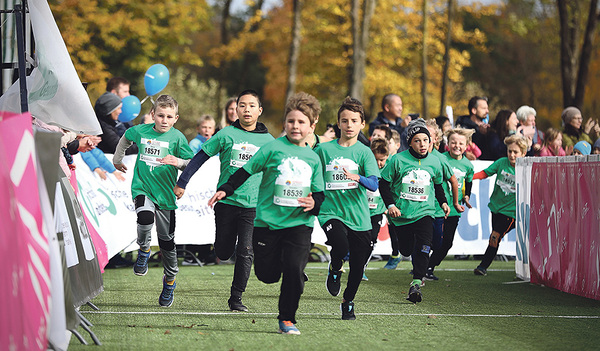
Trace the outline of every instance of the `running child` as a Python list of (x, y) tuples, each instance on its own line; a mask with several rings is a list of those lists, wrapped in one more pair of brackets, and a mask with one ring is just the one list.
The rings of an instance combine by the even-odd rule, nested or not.
[(155, 221), (162, 261), (164, 269), (163, 288), (159, 298), (159, 305), (165, 307), (171, 306), (174, 300), (175, 278), (178, 272), (177, 252), (174, 241), (176, 200), (172, 192), (173, 187), (177, 178), (178, 169), (183, 170), (193, 155), (185, 137), (181, 132), (173, 127), (178, 119), (178, 102), (169, 95), (160, 95), (156, 101), (151, 112), (155, 123), (149, 124), (142, 124), (129, 128), (121, 138), (116, 148), (113, 160), (115, 168), (125, 173), (127, 168), (122, 162), (126, 150), (134, 143), (138, 145), (139, 151), (134, 169), (131, 189), (137, 216), (137, 243), (139, 247), (137, 260), (133, 268), (136, 275), (143, 276), (148, 272), (148, 260), (151, 254), (150, 250), (151, 230)]
[(369, 148), (358, 141), (358, 135), (365, 125), (364, 109), (360, 101), (347, 97), (338, 110), (338, 125), (341, 131), (340, 139), (318, 145), (315, 151), (320, 158), (324, 168), (325, 198), (318, 217), (320, 223), (327, 236), (327, 242), (331, 247), (331, 258), (326, 285), (328, 292), (333, 296), (338, 296), (341, 289), (342, 266), (345, 257), (349, 252), (349, 276), (341, 305), (342, 320), (355, 320), (354, 305), (353, 301), (363, 276), (364, 268), (372, 249), (370, 234), (372, 228), (371, 224), (366, 190), (377, 191), (379, 172), (375, 158)]
[[(245, 90), (238, 96), (236, 109), (239, 118), (206, 141), (198, 154), (196, 154), (178, 180), (173, 190), (178, 199), (182, 197), (190, 179), (195, 173), (209, 158), (218, 154), (221, 163), (218, 187), (226, 183), (232, 174), (245, 165), (261, 147), (274, 139), (268, 132), (267, 127), (257, 120), (263, 111), (258, 93), (252, 90)], [(228, 304), (231, 311), (247, 312), (248, 308), (242, 303), (242, 295), (246, 288), (250, 273), (254, 254), (252, 244), (252, 235), (256, 213), (258, 190), (262, 175), (255, 174), (233, 194), (214, 206), (216, 233), (214, 246), (217, 257), (222, 260), (227, 260), (235, 253), (236, 257), (233, 277)]]
[(394, 227), (398, 235), (401, 254), (407, 256), (412, 254), (413, 276), (407, 299), (413, 303), (422, 302), (421, 284), (427, 268), (431, 246), (433, 227), (433, 219), (435, 212), (434, 197), (440, 204), (446, 216), (450, 211), (442, 186), (443, 179), (442, 166), (438, 158), (430, 155), (428, 151), (431, 140), (429, 131), (425, 123), (421, 118), (410, 122), (407, 128), (407, 141), (409, 145), (409, 149), (393, 156), (383, 170), (380, 182), (380, 189), (381, 195), (388, 209), (388, 214), (391, 219), (390, 225)]
[(520, 157), (524, 157), (528, 148), (528, 140), (523, 136), (513, 135), (504, 139), (504, 143), (507, 147), (507, 157), (500, 158), (487, 168), (485, 170), (475, 173), (473, 179), (484, 179), (495, 174), (496, 178), (494, 188), (488, 206), (492, 214), (492, 232), (489, 239), (489, 243), (482, 260), (478, 267), (474, 269), (474, 274), (483, 276), (487, 275), (487, 269), (491, 264), (497, 253), (499, 244), (503, 237), (511, 230), (515, 228), (516, 208), (516, 192), (515, 169), (516, 159)]
[(311, 237), (315, 219), (324, 198), (323, 189), (322, 167), (319, 158), (307, 144), (307, 139), (312, 132), (316, 114), (314, 109), (316, 98), (303, 92), (291, 96), (286, 105), (284, 127), (286, 134), (261, 148), (250, 161), (230, 177), (226, 183), (220, 186), (208, 204), (210, 206), (234, 193), (251, 175), (262, 172), (253, 237), (255, 252), (254, 270), (258, 279), (266, 284), (277, 283), (283, 276), (279, 300), (279, 334), (301, 334), (295, 325), (296, 321), (295, 316), (304, 287), (303, 271), (306, 266), (311, 246)]
[[(472, 208), (469, 202), (471, 192), (473, 175), (473, 165), (464, 155), (474, 130), (470, 129), (456, 128), (447, 132), (447, 144), (450, 150), (442, 154), (446, 159), (451, 168), (460, 188), (458, 192), (458, 201), (463, 202), (468, 208)], [(434, 274), (435, 267), (439, 265), (446, 256), (453, 244), (453, 241), (461, 214), (457, 209), (451, 207), (450, 213), (443, 223), (442, 243), (440, 248), (434, 248), (429, 260), (428, 268), (425, 277), (432, 280), (439, 280)], [(443, 185), (446, 198), (454, 197), (450, 192), (450, 187), (446, 181)]]

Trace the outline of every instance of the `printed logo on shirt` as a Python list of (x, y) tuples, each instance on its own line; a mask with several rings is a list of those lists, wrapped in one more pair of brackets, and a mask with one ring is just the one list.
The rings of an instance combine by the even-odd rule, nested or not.
[(325, 167), (325, 184), (326, 190), (341, 190), (358, 188), (358, 183), (346, 177), (344, 170), (345, 169), (352, 174), (358, 174), (359, 167), (353, 160), (340, 157), (331, 160)]
[(430, 193), (431, 183), (431, 177), (430, 173), (425, 170), (417, 169), (413, 169), (406, 174), (402, 179), (400, 198), (403, 199), (415, 201), (427, 201)]
[(247, 143), (240, 143), (238, 144), (233, 144), (232, 149), (230, 160), (230, 166), (240, 168), (244, 166), (254, 155), (260, 148), (260, 147)]
[(298, 202), (298, 198), (305, 197), (310, 193), (312, 176), (313, 172), (309, 164), (302, 160), (295, 157), (284, 158), (277, 168), (280, 174), (275, 181), (275, 187), (273, 203), (280, 206), (293, 207), (300, 207), (300, 203)]
[(367, 189), (366, 192), (368, 201), (369, 209), (376, 209), (378, 200), (381, 196), (380, 195), (379, 189), (378, 189), (374, 192), (371, 191)]
[(504, 170), (502, 170), (499, 177), (497, 177), (496, 184), (503, 191), (505, 195), (512, 194), (516, 192), (516, 186), (515, 175), (509, 173)]
[[(457, 179), (458, 186), (459, 190), (462, 190), (464, 197), (464, 189), (465, 191), (464, 185), (464, 181), (466, 174), (466, 172), (454, 167), (452, 169), (453, 173)], [(447, 184), (449, 189), (453, 188), (451, 184), (448, 180)]]
[(162, 166), (165, 164), (160, 163), (160, 159), (161, 159), (168, 155), (169, 147), (169, 141), (162, 141), (151, 139), (141, 138), (141, 149), (140, 153), (139, 160), (146, 163), (150, 168), (151, 172), (155, 166), (156, 167)]

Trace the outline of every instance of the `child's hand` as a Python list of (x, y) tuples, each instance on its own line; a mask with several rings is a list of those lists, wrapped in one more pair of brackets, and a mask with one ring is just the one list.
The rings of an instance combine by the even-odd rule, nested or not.
[(360, 178), (361, 177), (357, 174), (355, 174), (348, 172), (346, 168), (343, 168), (344, 173), (346, 177), (347, 178), (353, 181), (358, 182), (359, 182)]
[[(441, 207), (442, 207), (443, 210), (445, 215), (444, 218), (447, 218), (450, 212), (450, 208), (447, 203), (443, 203)], [(461, 205), (460, 207), (462, 207)], [(463, 210), (464, 212), (464, 209)]]
[(114, 164), (114, 167), (118, 170), (124, 173), (126, 173), (127, 169), (127, 168), (124, 164), (120, 163), (121, 164)]
[(223, 191), (217, 191), (209, 201), (208, 204), (208, 206), (212, 208), (216, 202), (217, 202), (222, 199), (226, 196), (226, 193)]
[(464, 207), (457, 202), (453, 204), (455, 209), (460, 213), (464, 212)]
[(94, 169), (94, 172), (99, 175), (99, 176), (102, 180), (106, 180), (107, 178), (106, 171), (105, 171), (98, 167)]
[(171, 155), (168, 155), (163, 158), (159, 160), (162, 164), (172, 165), (173, 166), (177, 166), (178, 164), (178, 160), (175, 156)]
[(179, 199), (184, 195), (185, 189), (180, 187), (176, 185), (173, 190), (175, 195), (177, 199)]
[(312, 210), (314, 208), (315, 202), (313, 198), (312, 197), (312, 193), (313, 192), (309, 193), (307, 197), (297, 198), (299, 199), (297, 199), (300, 204), (300, 206), (305, 208), (304, 211), (304, 212), (308, 212)]
[(124, 182), (125, 180), (125, 179), (122, 172), (118, 171), (114, 171), (116, 172), (113, 172), (113, 174), (119, 181)]
[(392, 218), (396, 218), (401, 216), (401, 212), (395, 205), (389, 208), (388, 209), (388, 213)]
[(472, 206), (469, 201), (470, 198), (468, 195), (464, 196), (463, 201), (463, 202), (469, 209), (473, 207)]

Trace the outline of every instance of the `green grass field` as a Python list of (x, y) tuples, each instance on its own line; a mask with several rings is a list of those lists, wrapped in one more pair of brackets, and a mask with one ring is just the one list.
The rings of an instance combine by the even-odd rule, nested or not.
[[(227, 304), (234, 265), (216, 265), (200, 267), (180, 266), (174, 304), (169, 308), (158, 307), (158, 299), (161, 289), (162, 268), (155, 264), (144, 277), (135, 276), (130, 268), (107, 270), (104, 275), (104, 292), (92, 301), (101, 309), (97, 312), (86, 306), (81, 307), (82, 314), (94, 325), (92, 329), (103, 344), (103, 349), (114, 350), (282, 350), (416, 350), (422, 349), (469, 350), (564, 350), (600, 349), (600, 302), (515, 280), (514, 262), (494, 261), (486, 277), (476, 276), (471, 272), (478, 262), (446, 260), (436, 271), (439, 281), (429, 282), (423, 287), (424, 301), (415, 305), (405, 300), (411, 278), (411, 262), (401, 262), (396, 271), (382, 269), (385, 262), (371, 262), (367, 271), (368, 281), (362, 283), (355, 299), (356, 321), (342, 321), (339, 306), (342, 297), (330, 297), (325, 288), (327, 263), (309, 263), (306, 272), (310, 279), (306, 284), (297, 316), (297, 326), (303, 334), (298, 336), (277, 334), (277, 309), (279, 284), (267, 285), (258, 281), (252, 272), (243, 301), (251, 310), (247, 313), (230, 313)], [(72, 336), (69, 350), (88, 350), (91, 346), (83, 346)], [(92, 344), (90, 336), (79, 327), (79, 332)], [(341, 281), (344, 289), (347, 276)]]

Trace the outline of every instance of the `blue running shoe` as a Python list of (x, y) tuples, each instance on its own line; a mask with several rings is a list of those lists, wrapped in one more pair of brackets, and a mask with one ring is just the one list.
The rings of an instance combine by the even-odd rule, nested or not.
[(400, 256), (394, 258), (391, 256), (390, 256), (386, 265), (382, 268), (392, 270), (396, 269), (401, 259)]
[(151, 249), (147, 252), (142, 251), (144, 250), (138, 249), (138, 254), (136, 262), (134, 266), (133, 265), (134, 274), (138, 275), (139, 276), (143, 276), (147, 274), (148, 270), (148, 261), (151, 255)]
[(172, 285), (171, 284), (167, 284), (165, 275), (164, 277), (163, 275), (163, 289), (159, 297), (159, 305), (163, 307), (169, 307), (173, 304), (174, 298), (174, 290), (176, 286), (176, 284), (174, 281)]
[(279, 322), (279, 326), (278, 333), (283, 334), (296, 335), (300, 335), (301, 333), (291, 321), (287, 321), (281, 320)]
[(341, 281), (342, 271), (334, 271), (329, 268), (326, 283), (326, 287), (329, 293), (333, 296), (337, 296), (340, 294), (341, 286)]
[(365, 273), (363, 273), (362, 280), (363, 281), (368, 281), (368, 278)]

